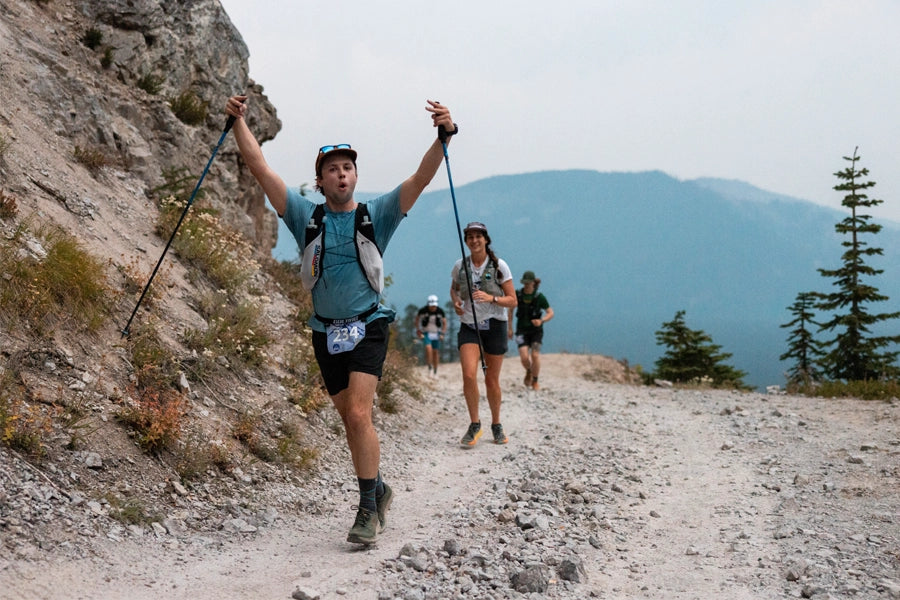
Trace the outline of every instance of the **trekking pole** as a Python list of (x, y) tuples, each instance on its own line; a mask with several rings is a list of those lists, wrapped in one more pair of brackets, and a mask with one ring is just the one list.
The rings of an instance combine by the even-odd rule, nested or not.
[(459, 218), (457, 205), (450, 166), (447, 145), (447, 141), (450, 137), (458, 132), (458, 126), (454, 124), (456, 130), (452, 133), (448, 132), (441, 124), (438, 129), (438, 136), (442, 146), (454, 211), (462, 259), (462, 264), (465, 270), (467, 285), (479, 349), (480, 360), (483, 373), (486, 373), (486, 366), (483, 347), (478, 323), (473, 295), (471, 274), (465, 254), (465, 249), (462, 231)]
[(125, 326), (122, 331), (122, 338), (126, 337), (130, 335), (130, 326), (149, 288), (161, 265), (163, 260), (191, 206), (208, 171), (215, 157), (225, 138), (232, 127), (236, 119), (234, 116), (229, 116), (223, 131), (199, 179), (196, 184), (184, 209), (148, 281), (144, 287), (140, 297)]

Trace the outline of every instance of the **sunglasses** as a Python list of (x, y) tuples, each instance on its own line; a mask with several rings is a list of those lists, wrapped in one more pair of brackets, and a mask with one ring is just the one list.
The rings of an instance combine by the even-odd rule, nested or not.
[(346, 149), (351, 149), (351, 144), (337, 144), (335, 145), (327, 145), (320, 148), (319, 151), (320, 154), (324, 154), (335, 150)]

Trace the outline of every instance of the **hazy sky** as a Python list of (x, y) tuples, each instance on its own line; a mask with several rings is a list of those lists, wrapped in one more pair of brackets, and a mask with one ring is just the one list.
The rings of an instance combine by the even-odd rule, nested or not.
[[(291, 186), (312, 181), (315, 153), (320, 145), (347, 142), (359, 151), (359, 191), (388, 191), (412, 173), (434, 136), (425, 100), (434, 98), (449, 106), (462, 131), (450, 146), (450, 162), (455, 186), (493, 175), (576, 168), (604, 171), (661, 170), (681, 180), (704, 176), (743, 180), (764, 189), (839, 208), (842, 195), (831, 189), (856, 146), (876, 185), (868, 194), (885, 202), (870, 214), (900, 222), (900, 0), (732, 0), (726, 1), (490, 0), (450, 2), (392, 1), (287, 2), (283, 0), (221, 0), (250, 50), (250, 76), (263, 86), (284, 125), (277, 138), (262, 147), (269, 161)], [(447, 188), (447, 174), (442, 168), (430, 189)]]

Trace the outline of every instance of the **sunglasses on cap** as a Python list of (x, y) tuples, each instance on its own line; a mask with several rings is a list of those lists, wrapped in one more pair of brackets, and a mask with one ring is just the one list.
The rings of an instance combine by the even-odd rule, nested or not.
[(319, 153), (322, 154), (330, 152), (334, 150), (347, 149), (351, 149), (351, 144), (337, 144), (335, 145), (328, 145), (324, 146), (319, 149)]

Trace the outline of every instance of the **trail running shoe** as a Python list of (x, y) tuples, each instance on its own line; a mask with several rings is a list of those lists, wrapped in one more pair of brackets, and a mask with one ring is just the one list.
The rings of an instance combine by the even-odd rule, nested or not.
[(491, 428), (493, 436), (493, 440), (495, 444), (505, 444), (509, 441), (503, 430), (502, 424), (492, 424)]
[(376, 511), (372, 511), (359, 507), (354, 524), (351, 528), (347, 538), (348, 542), (352, 543), (369, 545), (374, 543), (380, 528), (379, 517)]
[(470, 423), (467, 431), (460, 441), (461, 445), (468, 447), (473, 447), (481, 436), (483, 432), (479, 423)]
[(393, 494), (392, 490), (388, 484), (384, 483), (384, 493), (381, 497), (376, 499), (377, 510), (381, 531), (385, 530), (387, 525), (386, 516), (392, 502)]
[(526, 387), (530, 387), (532, 384), (533, 379), (532, 378), (532, 374), (530, 369), (527, 369), (526, 372), (523, 382)]

